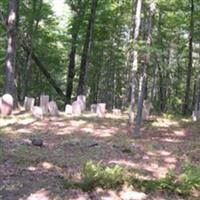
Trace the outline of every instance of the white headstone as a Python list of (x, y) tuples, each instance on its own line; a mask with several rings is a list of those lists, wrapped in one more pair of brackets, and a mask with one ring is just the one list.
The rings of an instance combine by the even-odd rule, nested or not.
[(97, 104), (91, 104), (90, 109), (92, 113), (96, 113), (97, 108)]
[(97, 116), (103, 118), (101, 117), (105, 117), (106, 109), (106, 103), (98, 103), (97, 105), (97, 109), (96, 110)]
[(121, 110), (119, 109), (114, 109), (112, 110), (113, 114), (113, 115), (120, 116), (121, 114)]
[(7, 116), (12, 114), (13, 106), (13, 98), (10, 94), (6, 94), (2, 96), (0, 106), (1, 106), (0, 111), (1, 109), (1, 115), (3, 116)]
[(84, 110), (85, 112), (86, 106), (86, 96), (82, 95), (78, 95), (80, 96), (77, 96), (77, 101), (80, 102), (81, 108), (82, 113)]
[(29, 97), (25, 97), (24, 103), (24, 107), (26, 111), (31, 111), (32, 107), (34, 106), (35, 100), (34, 98)]
[(66, 104), (65, 108), (65, 112), (66, 114), (70, 114), (71, 116), (72, 112), (72, 105), (68, 104)]
[(41, 95), (40, 98), (40, 107), (42, 108), (43, 112), (43, 114), (47, 114), (48, 113), (48, 109), (49, 97), (48, 95)]
[(72, 113), (73, 115), (77, 115), (77, 116), (81, 115), (81, 111), (82, 111), (81, 107), (81, 103), (78, 101), (74, 101), (72, 104)]
[(43, 118), (43, 111), (41, 107), (35, 106), (33, 108), (32, 106), (31, 112), (34, 117), (41, 119)]
[(53, 116), (59, 116), (59, 112), (58, 107), (55, 101), (52, 101), (48, 103), (48, 107), (49, 113)]
[(200, 119), (200, 111), (193, 111), (192, 115), (192, 119), (194, 122)]
[(148, 100), (144, 100), (143, 104), (142, 119), (144, 120), (148, 120), (150, 115), (150, 111), (152, 107), (153, 109), (152, 103)]

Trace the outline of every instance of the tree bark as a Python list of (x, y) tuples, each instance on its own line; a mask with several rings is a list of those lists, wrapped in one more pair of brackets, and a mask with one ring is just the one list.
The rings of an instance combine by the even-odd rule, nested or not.
[(71, 97), (73, 89), (73, 82), (75, 74), (75, 65), (76, 47), (77, 40), (80, 27), (81, 19), (84, 14), (84, 12), (83, 3), (79, 0), (78, 4), (80, 7), (80, 9), (76, 11), (74, 18), (74, 23), (72, 29), (72, 41), (71, 50), (69, 56), (68, 74), (67, 77), (66, 95), (66, 99), (65, 103), (67, 104), (71, 103)]
[(189, 44), (189, 50), (188, 61), (187, 76), (185, 92), (185, 96), (183, 106), (183, 115), (191, 114), (190, 113), (190, 105), (189, 107), (190, 102), (191, 80), (192, 74), (193, 60), (192, 56), (193, 50), (193, 41), (194, 23), (194, 19), (193, 15), (194, 11), (194, 4), (193, 0), (190, 0), (190, 23)]
[[(133, 40), (134, 49), (132, 53), (132, 57), (133, 61), (132, 60), (131, 77), (131, 97), (130, 108), (129, 119), (129, 123), (133, 123), (134, 119), (134, 115), (135, 99), (136, 80), (136, 74), (138, 67), (138, 53), (136, 49), (138, 38), (139, 40), (139, 35), (141, 19), (141, 14), (142, 0), (137, 0), (136, 12), (135, 17), (135, 23), (134, 21), (133, 26), (135, 25), (134, 31)], [(134, 7), (134, 4), (133, 5)]]
[(149, 15), (147, 27), (147, 40), (146, 44), (147, 48), (147, 52), (145, 53), (144, 58), (142, 65), (142, 71), (140, 79), (140, 86), (138, 102), (138, 108), (137, 112), (136, 121), (135, 127), (133, 133), (134, 138), (138, 138), (141, 137), (140, 130), (140, 129), (142, 118), (143, 103), (145, 92), (145, 87), (147, 79), (147, 68), (149, 64), (150, 58), (150, 49), (152, 38), (152, 18), (155, 13), (155, 4), (153, 1), (150, 3), (149, 10)]
[(19, 0), (9, 0), (8, 5), (8, 10), (7, 29), (7, 46), (5, 64), (5, 76), (4, 93), (8, 93), (11, 94), (14, 99), (14, 107), (18, 106), (17, 105), (17, 98), (15, 80), (15, 76), (16, 56), (16, 41), (18, 29), (18, 18), (19, 4)]
[(85, 41), (82, 53), (81, 59), (80, 72), (78, 84), (77, 95), (82, 95), (86, 94), (86, 78), (88, 70), (89, 64), (89, 55), (91, 50), (92, 40), (92, 35), (94, 27), (96, 13), (97, 1), (99, 0), (92, 0), (91, 11), (89, 19), (87, 28)]

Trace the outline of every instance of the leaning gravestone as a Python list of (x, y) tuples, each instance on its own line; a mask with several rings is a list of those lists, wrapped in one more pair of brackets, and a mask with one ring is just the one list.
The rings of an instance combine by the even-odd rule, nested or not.
[(70, 114), (71, 116), (72, 112), (72, 105), (68, 104), (66, 104), (65, 108), (65, 112), (66, 114)]
[(149, 120), (150, 112), (151, 108), (153, 108), (152, 103), (148, 100), (144, 100), (143, 104), (142, 119), (145, 120)]
[(86, 96), (82, 95), (78, 95), (80, 96), (77, 96), (77, 101), (80, 102), (81, 108), (82, 113), (84, 110), (85, 112), (86, 106)]
[(2, 96), (0, 106), (1, 106), (0, 111), (1, 109), (1, 115), (3, 116), (7, 116), (12, 114), (13, 106), (13, 98), (10, 94), (6, 94)]
[(41, 107), (35, 106), (33, 108), (32, 106), (31, 112), (33, 116), (39, 119), (43, 119), (43, 111)]
[(29, 97), (25, 97), (24, 103), (24, 107), (26, 111), (31, 111), (32, 107), (34, 106), (35, 100), (34, 98)]
[(48, 109), (49, 97), (48, 95), (41, 95), (40, 98), (40, 107), (42, 108), (43, 112), (43, 114), (47, 114), (48, 113)]
[(97, 106), (96, 112), (98, 117), (102, 117), (101, 118), (105, 116), (106, 110), (106, 104), (104, 103), (98, 103)]
[(48, 103), (48, 107), (49, 113), (53, 116), (59, 116), (58, 106), (57, 105), (55, 101), (52, 101)]
[(78, 101), (74, 101), (72, 104), (72, 114), (77, 116), (81, 115), (81, 111), (82, 111), (81, 107), (81, 103)]
[(97, 108), (97, 104), (91, 104), (90, 109), (92, 113), (96, 113)]

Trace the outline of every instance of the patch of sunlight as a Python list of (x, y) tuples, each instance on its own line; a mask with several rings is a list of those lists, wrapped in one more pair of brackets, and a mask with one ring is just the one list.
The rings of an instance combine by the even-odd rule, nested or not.
[(177, 159), (173, 157), (168, 157), (164, 158), (164, 161), (168, 163), (176, 163), (177, 161)]
[(86, 128), (81, 128), (81, 132), (82, 131), (89, 133), (93, 133), (94, 131), (94, 129), (93, 128), (85, 127)]
[(115, 164), (120, 165), (124, 165), (128, 167), (136, 167), (138, 166), (134, 163), (126, 160), (113, 160), (108, 162), (110, 163), (108, 164)]
[(36, 171), (37, 169), (37, 168), (33, 166), (29, 166), (27, 169), (30, 171)]
[(157, 120), (151, 124), (153, 125), (151, 126), (158, 127), (162, 127), (169, 128), (171, 126), (179, 126), (179, 122), (178, 121), (174, 121), (169, 119), (157, 118)]
[(78, 126), (83, 125), (87, 122), (84, 120), (71, 120), (70, 122), (71, 126)]
[(160, 139), (160, 141), (174, 143), (178, 143), (183, 142), (181, 140), (168, 138), (163, 138), (165, 139)]
[(123, 186), (123, 190), (119, 192), (120, 198), (124, 200), (131, 200), (129, 199), (134, 200), (144, 200), (148, 197), (147, 196), (145, 193), (141, 192), (133, 191), (133, 188), (125, 186), (124, 188)]
[(186, 135), (184, 131), (185, 130), (177, 130), (179, 131), (174, 131), (175, 135), (180, 136), (185, 136)]
[(42, 189), (35, 192), (36, 193), (32, 193), (24, 200), (50, 200), (49, 193), (50, 192), (44, 189)]
[(42, 165), (43, 168), (48, 170), (53, 168), (55, 166), (51, 163), (47, 162), (43, 162)]
[(167, 151), (163, 150), (159, 151), (156, 152), (163, 156), (167, 156), (171, 155), (171, 153)]

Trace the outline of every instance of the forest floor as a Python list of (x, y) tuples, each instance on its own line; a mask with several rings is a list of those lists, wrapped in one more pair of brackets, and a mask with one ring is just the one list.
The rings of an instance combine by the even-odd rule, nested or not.
[[(117, 165), (121, 166), (147, 179), (158, 179), (164, 177), (169, 170), (173, 169), (175, 173), (179, 173), (184, 165), (188, 163), (200, 164), (200, 123), (196, 122), (192, 122), (188, 119), (171, 119), (164, 117), (153, 116), (149, 121), (144, 123), (142, 129), (142, 138), (135, 140), (131, 137), (133, 128), (127, 124), (127, 116), (118, 117), (108, 114), (102, 119), (86, 113), (80, 117), (70, 117), (63, 114), (59, 117), (46, 117), (42, 120), (37, 120), (27, 113), (21, 112), (15, 112), (12, 116), (0, 119), (0, 199), (7, 200), (73, 200), (77, 199), (82, 200), (97, 199), (108, 200), (116, 200), (120, 199), (127, 200), (137, 200), (152, 199), (156, 200), (167, 199), (198, 199), (198, 197), (192, 196), (182, 197), (175, 194), (165, 194), (156, 192), (148, 194), (125, 186), (119, 190), (108, 190), (97, 188), (90, 192), (84, 192), (80, 189), (67, 189), (64, 187), (63, 180), (72, 180), (77, 181), (81, 179), (81, 172), (83, 167), (86, 162), (91, 160), (95, 163), (101, 162), (102, 165), (110, 166)], [(43, 147), (32, 146), (29, 141), (34, 138), (41, 138), (45, 142)]]

